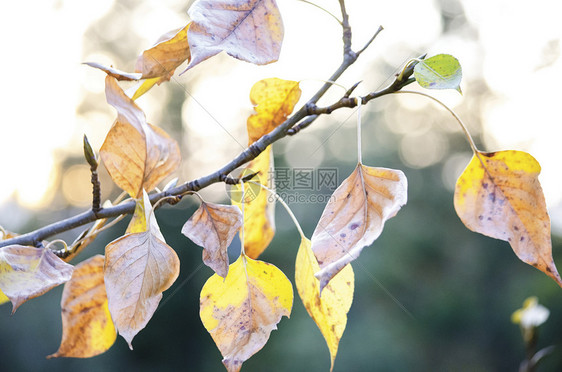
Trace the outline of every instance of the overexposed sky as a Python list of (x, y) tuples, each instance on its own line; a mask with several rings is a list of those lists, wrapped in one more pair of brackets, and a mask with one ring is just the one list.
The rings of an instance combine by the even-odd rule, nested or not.
[[(461, 61), (464, 75), (464, 97), (479, 93), (466, 89), (467, 81), (483, 78), (496, 97), (485, 104), (482, 112), (486, 150), (517, 149), (530, 152), (543, 165), (541, 180), (555, 229), (562, 232), (562, 174), (560, 170), (562, 121), (559, 108), (562, 102), (562, 57), (562, 29), (558, 20), (562, 7), (558, 0), (537, 0), (532, 2), (497, 0), (465, 0), (460, 2), (476, 37), (464, 33), (441, 35), (442, 18), (434, 0), (376, 1), (347, 0), (354, 33), (354, 48), (359, 50), (381, 23), (386, 29), (355, 65), (342, 78), (340, 83), (347, 87), (360, 80), (359, 95), (375, 89), (388, 77), (370, 69), (375, 58), (382, 58), (395, 67), (420, 52), (453, 54)], [(76, 111), (85, 94), (103, 92), (103, 75), (80, 64), (86, 59), (111, 64), (110, 53), (101, 49), (90, 55), (84, 55), (83, 40), (85, 31), (113, 8), (113, 0), (37, 0), (25, 2), (3, 2), (0, 9), (5, 19), (0, 23), (3, 51), (0, 66), (4, 73), (0, 133), (0, 156), (3, 176), (0, 185), (0, 205), (13, 198), (27, 208), (42, 208), (49, 203), (52, 186), (57, 178), (57, 163), (68, 153), (80, 153), (82, 133), (88, 133), (94, 147), (99, 147), (115, 116), (111, 108), (79, 117)], [(183, 83), (197, 102), (187, 101), (182, 110), (183, 122), (191, 130), (186, 146), (197, 146), (202, 153), (184, 164), (184, 176), (189, 177), (201, 176), (218, 168), (241, 150), (240, 144), (245, 145), (245, 121), (252, 108), (247, 95), (253, 83), (271, 76), (301, 81), (304, 100), (321, 84), (318, 80), (328, 78), (341, 61), (341, 33), (339, 25), (330, 17), (312, 6), (295, 0), (278, 1), (284, 19), (286, 34), (279, 63), (258, 67), (223, 56), (214, 57), (227, 65), (218, 69), (205, 62), (191, 71), (206, 77), (196, 81), (183, 75), (169, 84)], [(123, 31), (137, 33), (145, 42), (138, 50), (150, 46), (164, 32), (184, 25), (188, 17), (170, 10), (178, 1), (140, 1), (132, 13), (132, 29)], [(160, 106), (166, 98), (164, 90), (138, 100), (150, 122), (158, 123)], [(419, 96), (403, 100), (406, 108), (439, 109)], [(464, 98), (452, 91), (435, 94), (453, 107), (461, 105)], [(317, 0), (318, 4), (339, 15), (337, 0)], [(405, 136), (403, 147), (411, 149), (417, 138)], [(442, 1), (444, 7), (454, 13), (459, 3)], [(322, 160), (322, 151), (309, 160), (313, 166)], [(216, 149), (199, 145), (213, 139)], [(132, 70), (134, 60), (127, 65), (115, 67)], [(428, 135), (423, 142), (440, 140)], [(225, 130), (238, 139), (238, 145)]]

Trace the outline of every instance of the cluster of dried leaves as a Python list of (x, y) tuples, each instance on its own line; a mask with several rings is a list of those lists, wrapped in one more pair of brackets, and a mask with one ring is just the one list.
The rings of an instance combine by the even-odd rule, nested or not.
[[(277, 60), (283, 36), (281, 17), (274, 0), (248, 0), (231, 7), (228, 1), (199, 0), (189, 9), (192, 22), (180, 30), (167, 34), (153, 47), (143, 52), (137, 60), (134, 74), (93, 63), (89, 64), (106, 72), (106, 101), (117, 110), (117, 117), (100, 150), (101, 159), (115, 183), (136, 200), (136, 208), (125, 235), (107, 245), (104, 256), (94, 256), (74, 267), (56, 256), (50, 249), (14, 245), (0, 248), (0, 303), (11, 300), (14, 311), (25, 301), (43, 294), (59, 284), (65, 284), (62, 300), (63, 336), (60, 349), (50, 357), (90, 357), (102, 353), (113, 345), (118, 331), (132, 349), (132, 340), (146, 325), (158, 307), (163, 292), (173, 284), (179, 273), (179, 259), (160, 232), (148, 194), (176, 170), (181, 160), (178, 144), (161, 129), (150, 124), (135, 100), (156, 84), (169, 80), (178, 66), (188, 60), (187, 70), (221, 51), (259, 65)], [(185, 223), (181, 232), (203, 248), (203, 262), (216, 272), (201, 289), (200, 317), (223, 356), (223, 362), (228, 371), (239, 371), (243, 362), (263, 347), (283, 316), (290, 317), (293, 301), (293, 287), (288, 278), (272, 264), (257, 260), (274, 237), (273, 204), (263, 191), (251, 200), (232, 201), (234, 205), (219, 205), (202, 201), (199, 208)], [(402, 171), (367, 166), (360, 163), (333, 193), (310, 240), (301, 233), (301, 242), (296, 259), (295, 283), (303, 304), (322, 332), (330, 352), (332, 369), (354, 293), (354, 273), (350, 263), (381, 234), (386, 221), (395, 215), (407, 201), (407, 181)], [(562, 285), (551, 255), (550, 224), (538, 178), (540, 167), (530, 155), (516, 151), (485, 153), (475, 150), (474, 157), (457, 182), (454, 200), (457, 213), (468, 228), (489, 236), (508, 241), (520, 259), (538, 268)], [(256, 112), (246, 120), (250, 144), (283, 123), (299, 101), (301, 93), (298, 82), (272, 78), (256, 82), (249, 95)], [(459, 88), (460, 66), (453, 57), (441, 55), (421, 62), (416, 66), (416, 78), (424, 88)], [(266, 178), (274, 164), (271, 145), (247, 166), (258, 174), (254, 180), (266, 186)], [(239, 231), (243, 249), (237, 261), (229, 265), (227, 249)], [(139, 85), (126, 94), (119, 85), (118, 80), (139, 80)]]

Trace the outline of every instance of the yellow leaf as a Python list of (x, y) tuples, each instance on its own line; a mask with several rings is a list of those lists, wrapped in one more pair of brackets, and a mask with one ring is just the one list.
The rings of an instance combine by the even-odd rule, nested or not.
[(396, 214), (407, 199), (407, 180), (402, 171), (384, 168), (375, 168), (359, 164), (354, 171), (334, 192), (323, 212), (311, 240), (312, 248), (321, 269), (315, 276), (320, 279), (321, 291), (334, 276), (349, 263), (357, 258), (364, 247), (371, 245), (382, 232), (385, 222)]
[(0, 248), (0, 289), (11, 301), (13, 305), (12, 314), (23, 303), (30, 299), (37, 297), (47, 292), (54, 287), (66, 282), (70, 279), (74, 268), (60, 259), (50, 249), (16, 245), (13, 245)]
[(96, 255), (78, 264), (75, 269), (71, 279), (65, 285), (61, 301), (63, 334), (59, 350), (47, 358), (60, 357), (89, 358), (103, 353), (112, 346), (116, 338), (116, 331), (109, 312), (103, 274), (104, 256)]
[(132, 217), (126, 230), (126, 234), (134, 233), (143, 232), (147, 230), (147, 217), (146, 212), (144, 207), (145, 203), (144, 204), (144, 199), (136, 199), (135, 209)]
[(325, 339), (330, 352), (331, 360), (331, 369), (332, 371), (337, 353), (339, 342), (345, 329), (347, 321), (347, 314), (353, 301), (354, 283), (354, 273), (350, 264), (346, 265), (327, 285), (320, 296), (320, 282), (313, 274), (320, 269), (311, 248), (311, 241), (303, 237), (297, 254), (295, 272), (295, 283), (300, 297), (306, 309), (317, 325)]
[(162, 82), (169, 81), (177, 67), (190, 58), (189, 46), (187, 40), (187, 34), (188, 24), (184, 28), (171, 31), (161, 36), (156, 45), (146, 50), (138, 57), (135, 67), (135, 73), (129, 73), (93, 62), (84, 62), (88, 66), (99, 69), (105, 72), (110, 76), (118, 80), (132, 81), (145, 79), (142, 83), (133, 89), (129, 95), (135, 100), (144, 94), (156, 84), (160, 85)]
[[(132, 340), (137, 333), (144, 328), (156, 310), (162, 296), (162, 292), (171, 286), (179, 274), (179, 260), (174, 250), (166, 244), (155, 219), (150, 218), (146, 231), (128, 234), (109, 243), (106, 247), (106, 251), (104, 277), (108, 300), (109, 310), (116, 327), (132, 349)], [(147, 194), (143, 191), (144, 201), (144, 209), (146, 216), (151, 214), (151, 206)]]
[(0, 292), (0, 305), (5, 303), (9, 301), (9, 299), (1, 290)]
[(455, 187), (454, 203), (456, 211), (462, 221), (470, 230), (498, 239), (508, 241), (517, 256), (523, 261), (542, 271), (562, 286), (562, 281), (553, 261), (550, 231), (550, 222), (542, 189), (538, 179), (540, 165), (531, 155), (520, 151), (502, 151), (490, 153), (477, 152), (459, 178)]
[(114, 78), (106, 76), (106, 96), (109, 103), (117, 109), (118, 117), (107, 136), (100, 150), (100, 155), (111, 177), (116, 184), (135, 198), (141, 197), (143, 189), (150, 191), (160, 182), (174, 171), (179, 166), (181, 159), (179, 147), (176, 141), (170, 137), (161, 129), (147, 123), (143, 112), (121, 89)]
[[(260, 187), (246, 183), (245, 185), (244, 210), (244, 228), (243, 242), (246, 255), (251, 258), (256, 259), (267, 247), (273, 238), (275, 231), (275, 221), (274, 217), (275, 207), (275, 199), (269, 198), (267, 192), (263, 192)], [(273, 181), (273, 174), (274, 170), (272, 149), (270, 145), (260, 155), (250, 162), (246, 168), (250, 172), (258, 172), (259, 183), (272, 189), (274, 188)], [(232, 203), (241, 207), (241, 204), (233, 198)], [(255, 177), (251, 180), (258, 182)], [(239, 184), (234, 187), (240, 189)]]
[(260, 65), (271, 63), (278, 59), (284, 34), (283, 24), (279, 10), (274, 0), (250, 0), (233, 2), (229, 0), (198, 0), (189, 8), (188, 13), (192, 21), (187, 34), (192, 59), (184, 72), (203, 61), (223, 51), (238, 59)]
[(135, 67), (135, 72), (141, 72), (143, 79), (161, 78), (158, 84), (164, 81), (168, 81), (171, 77), (177, 67), (185, 61), (190, 58), (190, 52), (187, 37), (188, 24), (181, 29), (171, 31), (161, 36), (160, 40), (151, 48), (146, 50), (138, 57)]
[(220, 277), (227, 277), (229, 263), (227, 250), (232, 240), (243, 224), (242, 214), (238, 206), (223, 205), (208, 203), (202, 201), (201, 205), (183, 226), (181, 232), (196, 244), (203, 247), (203, 262), (217, 273)]
[(215, 274), (208, 279), (202, 289), (200, 297), (200, 314), (203, 324), (211, 335), (223, 357), (223, 363), (229, 372), (239, 371), (243, 363), (264, 346), (269, 338), (271, 331), (275, 329), (282, 316), (290, 316), (293, 300), (293, 294), (291, 282), (287, 278), (278, 268), (268, 263), (253, 260), (243, 255), (231, 265), (228, 274), (225, 279)]
[(251, 90), (250, 95), (251, 102), (255, 107), (256, 114), (250, 116), (247, 121), (247, 128), (250, 144), (254, 142), (265, 134), (270, 132), (286, 120), (287, 116), (292, 112), (301, 95), (301, 91), (298, 82), (284, 80), (276, 78), (270, 78), (259, 81), (255, 83)]
[(131, 91), (127, 90), (127, 96), (130, 96), (132, 100), (136, 100), (147, 92), (155, 85), (162, 82), (160, 77), (155, 77), (157, 78), (152, 78), (142, 81), (139, 85), (132, 88)]

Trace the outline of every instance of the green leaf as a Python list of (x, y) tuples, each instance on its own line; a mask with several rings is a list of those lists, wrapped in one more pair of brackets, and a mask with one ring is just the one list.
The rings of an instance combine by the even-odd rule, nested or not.
[(419, 85), (428, 89), (454, 89), (458, 91), (462, 94), (460, 84), (462, 77), (462, 69), (457, 59), (451, 55), (445, 54), (440, 54), (429, 58), (419, 61), (414, 68), (414, 76)]

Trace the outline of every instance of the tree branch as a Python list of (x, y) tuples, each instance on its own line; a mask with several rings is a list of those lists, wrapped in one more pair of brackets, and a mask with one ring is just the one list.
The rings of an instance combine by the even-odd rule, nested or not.
[[(296, 112), (272, 131), (256, 141), (227, 164), (215, 172), (168, 190), (150, 195), (152, 205), (163, 199), (172, 196), (181, 196), (189, 192), (197, 191), (212, 184), (228, 180), (228, 174), (244, 164), (254, 159), (270, 145), (288, 135), (296, 134), (301, 129), (311, 124), (319, 115), (328, 114), (340, 108), (356, 106), (356, 100), (347, 94), (337, 102), (329, 106), (322, 108), (316, 106), (317, 102), (328, 90), (333, 84), (326, 83)], [(130, 200), (117, 205), (106, 208), (102, 208), (97, 211), (91, 209), (69, 218), (59, 221), (25, 234), (13, 238), (0, 241), (0, 247), (17, 244), (39, 246), (44, 239), (55, 235), (95, 221), (99, 219), (105, 219), (133, 213), (135, 209), (135, 200)], [(354, 52), (351, 48), (351, 29), (344, 2), (340, 0), (342, 14), (343, 42), (344, 40), (343, 60), (341, 64), (328, 80), (335, 81), (356, 61), (359, 54)], [(397, 79), (385, 89), (371, 93), (361, 98), (363, 104), (373, 99), (400, 89), (411, 82), (410, 77), (413, 71), (413, 66), (409, 66), (404, 73), (404, 77), (401, 81)], [(381, 26), (362, 50), (361, 53), (369, 45), (382, 30)], [(301, 122), (294, 130), (290, 129), (294, 127)]]

